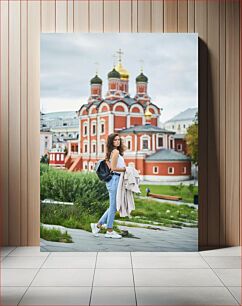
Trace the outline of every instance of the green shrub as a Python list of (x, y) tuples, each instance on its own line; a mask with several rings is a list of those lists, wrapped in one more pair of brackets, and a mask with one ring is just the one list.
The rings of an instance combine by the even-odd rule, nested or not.
[(49, 169), (49, 170), (43, 167), (42, 170), (42, 174), (40, 178), (40, 194), (41, 200), (48, 198), (59, 201), (72, 202), (82, 202), (85, 204), (90, 203), (95, 201), (99, 203), (100, 202), (108, 199), (108, 192), (104, 182), (100, 181), (95, 173), (75, 172), (68, 172), (60, 170)]
[(73, 242), (71, 237), (66, 230), (64, 234), (61, 230), (53, 228), (50, 229), (45, 227), (42, 224), (40, 227), (40, 237), (48, 241), (63, 242), (69, 243)]
[(52, 169), (48, 164), (44, 163), (40, 163), (40, 176), (41, 176), (46, 172), (53, 170)]

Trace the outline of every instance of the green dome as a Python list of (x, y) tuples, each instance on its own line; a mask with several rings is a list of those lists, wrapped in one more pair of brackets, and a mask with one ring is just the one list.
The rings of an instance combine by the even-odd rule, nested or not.
[(140, 75), (136, 77), (136, 82), (148, 82), (148, 78), (141, 72), (141, 74)]
[(100, 78), (96, 75), (95, 77), (91, 79), (90, 83), (93, 84), (102, 84), (102, 79)]
[(112, 71), (108, 73), (108, 78), (119, 78), (120, 80), (120, 76), (121, 77), (119, 72), (116, 70), (115, 69), (114, 67)]

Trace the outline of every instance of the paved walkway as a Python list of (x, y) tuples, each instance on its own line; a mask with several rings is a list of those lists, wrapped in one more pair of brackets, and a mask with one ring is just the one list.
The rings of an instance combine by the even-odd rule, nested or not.
[(105, 238), (103, 233), (96, 237), (91, 233), (83, 230), (66, 228), (58, 225), (45, 225), (43, 226), (58, 228), (64, 231), (65, 229), (71, 236), (74, 243), (64, 243), (47, 241), (41, 238), (41, 251), (51, 251), (49, 252), (57, 251), (76, 252), (80, 251), (82, 252), (86, 251), (97, 252), (104, 251), (127, 252), (170, 252), (194, 252), (198, 251), (198, 228), (184, 228), (180, 229), (174, 228), (161, 228), (156, 230), (152, 229), (118, 226), (122, 230), (127, 230), (134, 235), (134, 238), (127, 238), (115, 239)]

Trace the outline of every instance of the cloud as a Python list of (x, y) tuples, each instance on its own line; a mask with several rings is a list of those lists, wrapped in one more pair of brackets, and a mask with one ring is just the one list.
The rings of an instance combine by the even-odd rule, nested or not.
[(198, 43), (197, 34), (186, 34), (128, 33), (67, 33), (63, 34), (59, 33), (45, 33), (41, 35), (41, 100), (46, 111), (51, 111), (68, 110), (75, 110), (79, 109), (78, 101), (81, 101), (83, 97), (87, 98), (90, 94), (90, 79), (95, 75), (96, 67), (95, 63), (98, 62), (98, 73), (103, 81), (103, 95), (107, 90), (107, 75), (113, 66), (113, 55), (120, 47), (124, 53), (122, 60), (123, 66), (130, 72), (130, 83), (129, 85), (131, 97), (135, 95), (135, 78), (140, 72), (140, 60), (143, 59), (144, 74), (149, 78), (148, 89), (148, 93), (154, 102), (157, 98), (160, 102), (159, 106), (164, 109), (164, 114), (168, 117), (174, 113), (173, 106), (176, 111), (176, 115), (178, 109), (184, 110), (184, 108), (197, 106), (198, 84)]

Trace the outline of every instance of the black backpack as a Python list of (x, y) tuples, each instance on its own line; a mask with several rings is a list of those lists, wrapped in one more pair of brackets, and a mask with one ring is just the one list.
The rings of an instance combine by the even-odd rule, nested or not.
[(112, 179), (112, 172), (108, 166), (106, 162), (106, 160), (101, 160), (97, 162), (94, 168), (95, 171), (101, 181), (108, 182)]

